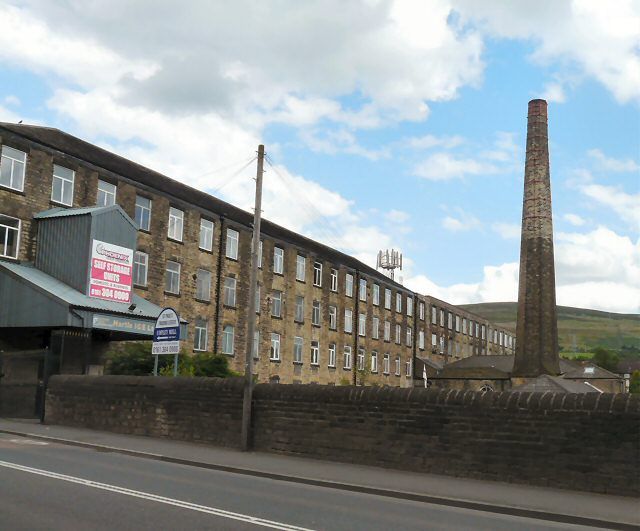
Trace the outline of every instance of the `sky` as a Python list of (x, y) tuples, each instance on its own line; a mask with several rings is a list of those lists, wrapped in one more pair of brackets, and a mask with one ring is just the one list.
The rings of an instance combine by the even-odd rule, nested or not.
[(557, 304), (617, 312), (640, 314), (640, 0), (519, 0), (351, 0), (190, 1), (186, 4), (161, 0), (0, 0), (0, 121), (32, 123), (58, 128), (249, 210), (253, 203), (256, 148), (264, 142), (268, 158), (264, 182), (263, 217), (349, 253), (374, 267), (378, 249), (397, 248), (403, 253), (402, 282), (411, 289), (455, 303), (516, 301), (528, 100), (539, 97), (548, 100), (557, 296)]

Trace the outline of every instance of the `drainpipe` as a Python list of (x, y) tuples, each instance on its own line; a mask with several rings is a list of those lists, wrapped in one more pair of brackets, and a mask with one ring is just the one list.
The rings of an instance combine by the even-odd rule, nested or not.
[[(415, 368), (415, 362), (417, 354), (417, 347), (419, 338), (418, 335), (418, 320), (419, 310), (418, 306), (419, 302), (416, 294), (413, 294), (413, 309), (412, 313), (413, 323), (412, 355), (411, 387), (414, 387), (415, 383), (415, 375), (416, 377)], [(425, 338), (425, 345), (426, 343), (426, 336)]]
[(358, 355), (359, 333), (359, 280), (359, 272), (356, 268), (354, 277), (355, 287), (354, 293), (355, 295), (355, 302), (354, 307), (352, 327), (354, 350), (352, 357), (352, 384), (357, 386), (357, 371)]
[(214, 326), (214, 337), (213, 350), (214, 354), (218, 354), (219, 326), (220, 302), (220, 295), (224, 246), (225, 241), (224, 218), (222, 215), (220, 218), (220, 232), (217, 267), (217, 273), (215, 293), (215, 303)]

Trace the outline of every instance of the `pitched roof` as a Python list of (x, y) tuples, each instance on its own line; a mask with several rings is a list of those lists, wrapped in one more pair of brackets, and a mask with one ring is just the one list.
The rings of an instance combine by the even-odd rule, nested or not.
[[(237, 222), (247, 227), (251, 227), (253, 223), (253, 215), (248, 212), (206, 193), (184, 184), (157, 172), (55, 128), (23, 124), (0, 122), (0, 128), (4, 129), (45, 146), (66, 154), (123, 177), (128, 178), (152, 189), (162, 191), (171, 197)], [(407, 293), (413, 292), (373, 268), (350, 256), (269, 221), (263, 218), (261, 225), (261, 232), (311, 251), (337, 264), (341, 264), (383, 281)]]
[(584, 393), (603, 392), (593, 386), (584, 383), (571, 380), (567, 380), (562, 377), (543, 374), (532, 380), (526, 383), (511, 389), (513, 391), (540, 392), (547, 391), (573, 393)]
[(620, 379), (619, 375), (605, 369), (593, 363), (587, 363), (563, 374), (563, 378), (568, 379)]
[[(464, 378), (466, 374), (470, 377), (487, 377), (490, 375), (501, 378), (509, 376), (512, 373), (515, 355), (475, 355), (447, 364), (438, 376), (452, 378)], [(580, 365), (576, 362), (560, 358), (560, 367), (561, 373), (574, 370)]]

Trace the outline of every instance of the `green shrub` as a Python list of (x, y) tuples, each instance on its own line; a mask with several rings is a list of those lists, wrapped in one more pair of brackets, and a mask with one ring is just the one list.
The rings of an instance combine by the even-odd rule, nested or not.
[(617, 353), (611, 350), (601, 347), (596, 347), (593, 351), (592, 361), (599, 366), (610, 371), (615, 372), (619, 361), (619, 357)]
[(629, 389), (630, 393), (640, 393), (640, 370), (637, 370), (632, 373), (630, 381), (630, 385)]

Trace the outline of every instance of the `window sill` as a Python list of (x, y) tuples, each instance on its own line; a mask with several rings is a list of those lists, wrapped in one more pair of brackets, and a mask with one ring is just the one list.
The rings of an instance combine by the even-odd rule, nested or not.
[(181, 294), (179, 293), (169, 292), (165, 290), (164, 293), (167, 296), (177, 297), (181, 297)]
[(312, 323), (312, 326), (315, 328), (320, 328), (321, 326), (320, 324)]
[(198, 250), (204, 253), (205, 253), (213, 255), (213, 249), (207, 249), (199, 247)]
[(194, 300), (199, 303), (204, 304), (210, 305), (211, 303), (211, 301), (209, 300), (202, 299), (195, 297), (194, 296)]
[(334, 365), (328, 365), (328, 369), (333, 370), (337, 369), (336, 368), (336, 366)]
[(234, 262), (238, 262), (238, 258), (236, 256), (236, 258), (225, 255), (225, 258), (229, 260)]
[(178, 240), (167, 236), (167, 241), (177, 243), (181, 245), (184, 245), (184, 242), (182, 240)]
[(0, 188), (1, 190), (5, 190), (16, 194), (19, 195), (26, 196), (26, 194), (24, 191), (24, 189), (22, 190), (15, 189), (5, 185), (1, 185), (0, 183)]
[(302, 366), (303, 364), (303, 362), (301, 361), (293, 361), (294, 366), (295, 365)]
[(73, 204), (67, 204), (53, 200), (52, 198), (50, 201), (50, 205), (54, 206), (53, 207), (72, 208), (73, 206)]
[(283, 319), (282, 316), (277, 316), (271, 315), (271, 318), (274, 319), (281, 320)]
[(133, 284), (134, 288), (145, 291), (147, 291), (149, 290), (148, 285), (143, 285)]
[(223, 308), (225, 309), (236, 310), (237, 308), (236, 306), (225, 304), (223, 304)]
[(306, 281), (302, 279), (296, 278), (296, 282), (303, 284), (306, 284)]
[(284, 277), (284, 273), (282, 272), (275, 272), (274, 270), (273, 275), (281, 276), (279, 277)]
[(315, 284), (314, 282), (313, 286), (318, 288), (322, 288), (322, 285), (320, 284)]
[(269, 361), (273, 363), (281, 363), (281, 360), (280, 359), (270, 358)]
[(229, 353), (223, 352), (221, 353), (227, 356), (234, 357), (235, 354), (233, 353)]
[(140, 228), (139, 227), (138, 232), (146, 234), (151, 235), (150, 229), (146, 229)]
[(343, 367), (343, 370), (346, 371), (352, 371), (352, 368), (350, 367)]
[(309, 365), (313, 368), (319, 368), (320, 364), (319, 366), (319, 363), (312, 363)]
[(304, 320), (295, 320), (294, 318), (294, 323), (299, 325), (303, 325), (304, 324)]

